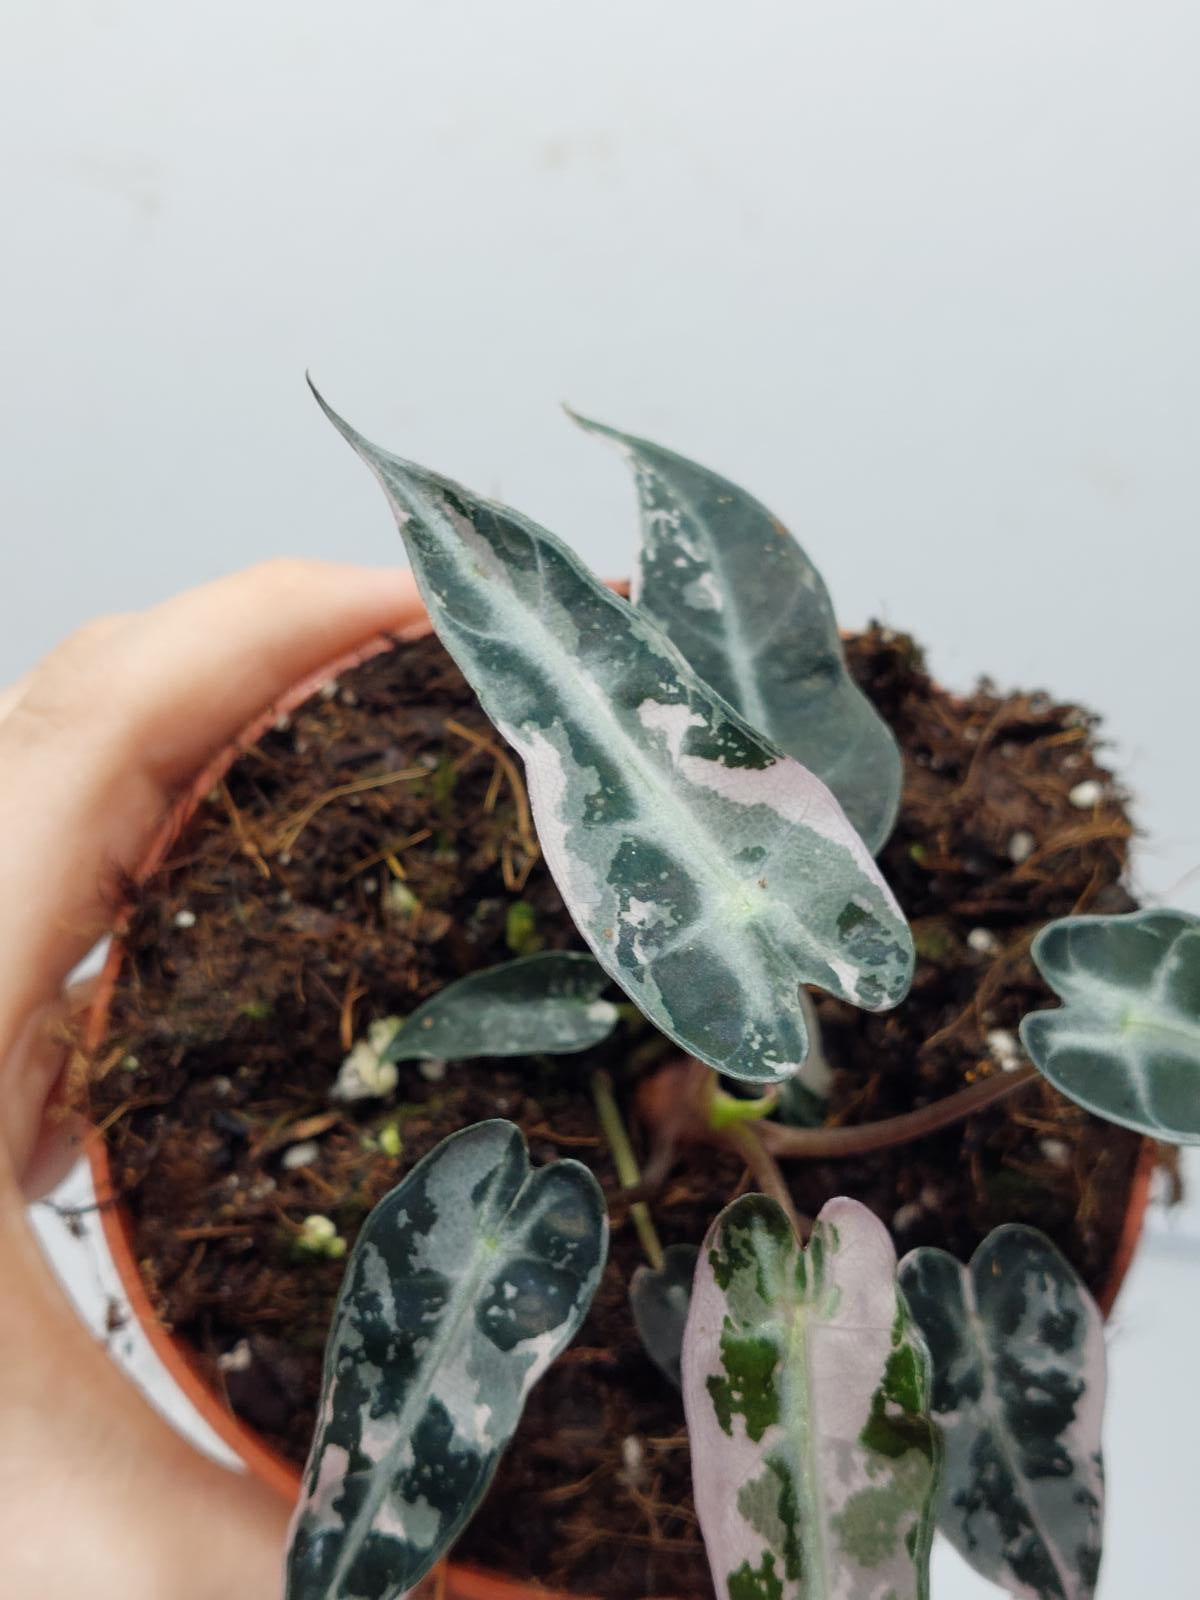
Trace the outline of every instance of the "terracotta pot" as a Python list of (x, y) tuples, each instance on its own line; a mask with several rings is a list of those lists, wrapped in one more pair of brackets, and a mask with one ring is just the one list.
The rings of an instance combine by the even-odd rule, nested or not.
[[(214, 1391), (187, 1345), (164, 1327), (153, 1308), (140, 1273), (132, 1241), (131, 1219), (115, 1194), (102, 1136), (92, 1135), (86, 1145), (105, 1239), (131, 1308), (159, 1359), (216, 1435), (244, 1462), (248, 1471), (293, 1503), (300, 1485), (300, 1471), (237, 1418)], [(135, 877), (140, 884), (158, 869), (194, 812), (239, 756), (260, 739), (278, 717), (298, 707), (324, 683), (392, 646), (393, 638), (381, 636), (302, 681), (254, 720), (231, 746), (214, 758), (170, 812)], [(580, 1600), (531, 1583), (517, 1582), (455, 1563), (446, 1563), (427, 1590), (429, 1600)], [(1126, 1275), (1142, 1231), (1155, 1159), (1154, 1145), (1145, 1140), (1130, 1190), (1126, 1216), (1107, 1285), (1098, 1300), (1106, 1316), (1111, 1310)], [(114, 939), (92, 1003), (86, 1040), (89, 1051), (97, 1051), (106, 1037), (111, 1002), (123, 956), (119, 935)], [(422, 637), (432, 631), (425, 615), (416, 613), (396, 636), (405, 641)]]

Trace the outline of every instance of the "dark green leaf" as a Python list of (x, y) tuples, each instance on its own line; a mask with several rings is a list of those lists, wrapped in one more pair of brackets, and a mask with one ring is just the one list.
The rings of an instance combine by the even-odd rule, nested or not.
[(892, 733), (849, 675), (830, 598), (819, 573), (795, 539), (759, 501), (716, 473), (653, 443), (577, 417), (582, 426), (615, 442), (633, 467), (642, 515), (643, 544), (633, 599), (681, 649), (694, 670), (761, 732), (826, 782), (874, 854), (881, 848), (896, 821), (902, 774), (899, 750)]
[(1033, 944), (1033, 959), (1044, 977), (1065, 1003), (1061, 1009), (1031, 1013), (1021, 1022), (1021, 1041), (1040, 1070), (1061, 1092), (1101, 1117), (1164, 1141), (1180, 1144), (1200, 1144), (1200, 918), (1176, 911), (1154, 910), (1119, 916), (1068, 917), (1044, 927)]
[(676, 1244), (665, 1249), (662, 1268), (641, 1266), (634, 1272), (630, 1287), (631, 1308), (638, 1334), (649, 1356), (677, 1388), (681, 1385), (682, 1343), (690, 1304), (691, 1288), (699, 1252), (694, 1245)]
[(512, 1124), (492, 1120), (451, 1136), (432, 1152), (369, 1215), (351, 1256), (328, 1342), (317, 1432), (305, 1473), (287, 1561), (287, 1600), (395, 1600), (418, 1582), (456, 1538), (484, 1494), (532, 1386), (573, 1336), (589, 1307), (606, 1255), (607, 1223), (601, 1190), (587, 1168), (561, 1160), (532, 1173), (521, 1132)]
[(1105, 1383), (1105, 1359), (1101, 1315), (1077, 1275), (1046, 1237), (1028, 1226), (1006, 1225), (990, 1233), (966, 1269), (941, 1249), (917, 1248), (899, 1266), (901, 1288), (923, 1333), (933, 1361), (933, 1412), (944, 1433), (946, 1456), (938, 1525), (975, 1569), (1010, 1593), (1032, 1600), (1091, 1600), (1100, 1564), (1103, 1506), (1101, 1436)]
[(382, 1055), (385, 1061), (425, 1060), (459, 1060), (482, 1056), (500, 1057), (580, 1052), (608, 1038), (618, 1018), (616, 1006), (601, 997), (611, 980), (590, 954), (546, 951), (473, 973), (445, 987), (409, 1017)]

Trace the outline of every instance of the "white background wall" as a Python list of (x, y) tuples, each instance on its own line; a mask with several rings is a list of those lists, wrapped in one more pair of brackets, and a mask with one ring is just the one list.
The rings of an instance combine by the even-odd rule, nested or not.
[[(8, 0), (0, 20), (0, 540), (0, 679), (13, 675), (87, 614), (145, 604), (183, 585), (275, 551), (386, 561), (400, 549), (378, 492), (316, 413), (301, 380), (310, 365), (336, 406), (379, 441), (509, 499), (564, 534), (605, 573), (628, 571), (633, 547), (632, 501), (621, 465), (561, 419), (559, 399), (698, 456), (751, 486), (790, 522), (822, 564), (847, 624), (879, 615), (922, 636), (943, 679), (1044, 685), (1104, 709), (1146, 833), (1137, 875), (1148, 893), (1200, 910), (1195, 669), (1200, 364), (1198, 9), (1186, 0), (738, 1), (265, 0), (169, 6), (142, 0)], [(1196, 1478), (1185, 1436), (1200, 1422), (1183, 1307), (1200, 1299), (1194, 1227), (1185, 1220), (1147, 1254), (1114, 1332), (1113, 1523), (1103, 1596), (1194, 1594), (1186, 1489)], [(937, 1600), (990, 1593), (947, 1563)]]

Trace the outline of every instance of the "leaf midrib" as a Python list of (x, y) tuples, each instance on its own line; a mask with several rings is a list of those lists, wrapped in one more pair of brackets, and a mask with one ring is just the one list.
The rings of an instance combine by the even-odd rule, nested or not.
[[(1140, 1114), (1137, 1121), (1117, 1114), (1110, 1097), (1095, 1091), (1073, 1097), (1101, 1115), (1143, 1131), (1157, 1129), (1170, 1134), (1196, 1133), (1200, 1126), (1180, 1128), (1160, 1117), (1151, 1105), (1152, 1080), (1156, 1077), (1153, 1061), (1136, 1043), (1139, 1039), (1150, 1045), (1156, 1037), (1174, 1046), (1193, 1066), (1200, 1084), (1200, 1028), (1179, 1027), (1145, 1017), (1129, 1016), (1129, 1007), (1114, 1006), (1101, 984), (1094, 989), (1078, 986), (1075, 995), (1065, 995), (1061, 1009), (1032, 1014), (1051, 1018), (1046, 1068), (1053, 1072), (1055, 1055), (1062, 1049), (1081, 1049), (1100, 1061), (1114, 1061), (1136, 1094)], [(1180, 1016), (1179, 1011), (1171, 1010), (1167, 1015)], [(1092, 998), (1098, 992), (1102, 1001)]]
[[(649, 760), (591, 675), (579, 675), (579, 663), (559, 642), (552, 630), (544, 624), (542, 610), (517, 599), (509, 588), (487, 591), (495, 611), (509, 610), (509, 622), (527, 630), (530, 619), (537, 619), (541, 636), (546, 642), (545, 659), (554, 672), (575, 680), (586, 692), (579, 697), (591, 714), (579, 720), (602, 750), (619, 743), (628, 765), (636, 768), (639, 779), (653, 791), (659, 809), (675, 814), (683, 823), (683, 831), (694, 836), (703, 848), (696, 851), (697, 874), (709, 881), (711, 894), (715, 896), (724, 885), (741, 890), (743, 881), (731, 873), (714, 873), (705, 856), (705, 848), (720, 858), (724, 850), (720, 838), (701, 823), (695, 811), (679, 803), (657, 764)], [(652, 823), (644, 830), (661, 842), (673, 842), (675, 836), (671, 827), (654, 826), (655, 809), (645, 808), (642, 815)], [(458, 632), (478, 632), (458, 622), (443, 599), (440, 604), (449, 624)], [(687, 698), (676, 702), (655, 701), (648, 695), (641, 701), (692, 709)], [(523, 737), (501, 710), (498, 714), (506, 727), (514, 729), (514, 743)], [(463, 566), (461, 543), (450, 544), (458, 565)], [(491, 699), (486, 688), (479, 695)], [(504, 637), (502, 629), (492, 637)], [(544, 736), (543, 726), (535, 729)], [(597, 825), (616, 829), (613, 824)]]
[(1170, 1023), (1162, 1022), (1126, 1013), (1119, 1020), (1121, 1033), (1146, 1033), (1181, 1042), (1184, 1053), (1193, 1057), (1200, 1065), (1200, 1027), (1177, 1027)]
[[(719, 627), (725, 638), (725, 653), (741, 702), (735, 707), (749, 723), (769, 736), (771, 717), (757, 677), (752, 670), (752, 663), (759, 652), (750, 649), (742, 624), (736, 586), (729, 583), (723, 545), (710, 532), (691, 495), (671, 481), (670, 492), (681, 509), (700, 530), (708, 553), (708, 566), (727, 604), (718, 611)], [(667, 481), (659, 469), (655, 468), (661, 482)]]
[[(819, 1490), (819, 1461), (815, 1421), (816, 1401), (812, 1365), (809, 1352), (809, 1303), (802, 1295), (793, 1306), (787, 1344), (787, 1358), (790, 1370), (799, 1362), (803, 1371), (803, 1415), (798, 1417), (793, 1410), (789, 1414), (787, 1431), (793, 1441), (793, 1453), (803, 1462), (804, 1502), (808, 1507), (815, 1537), (819, 1589), (813, 1592), (812, 1600), (824, 1600), (828, 1593), (828, 1553), (823, 1502)], [(795, 1284), (795, 1259), (791, 1264), (791, 1282)], [(798, 1493), (797, 1502), (798, 1509), (802, 1498)], [(805, 1547), (804, 1556), (807, 1561), (808, 1551)]]
[[(1102, 1028), (1107, 1021), (1115, 1024), (1119, 1034), (1133, 1031), (1159, 1034), (1182, 1041), (1187, 1054), (1200, 1057), (1200, 1017), (1192, 1022), (1185, 1011), (1165, 1001), (1163, 992), (1175, 946), (1183, 934), (1177, 933), (1162, 952), (1150, 983), (1140, 989), (1127, 980), (1107, 980), (1088, 966), (1082, 965), (1068, 941), (1066, 963), (1056, 972), (1052, 967), (1045, 974), (1064, 1002), (1063, 1012), (1075, 1011), (1077, 1025), (1083, 1028), (1090, 1017), (1094, 1028)], [(1135, 998), (1114, 1003), (1113, 996), (1119, 982), (1122, 992)], [(1144, 1014), (1138, 1014), (1138, 1005), (1145, 1008)]]

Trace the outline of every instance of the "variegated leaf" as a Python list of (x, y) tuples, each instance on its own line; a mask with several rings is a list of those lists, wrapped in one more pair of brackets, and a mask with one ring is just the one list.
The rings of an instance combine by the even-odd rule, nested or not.
[(966, 1269), (941, 1249), (917, 1248), (900, 1265), (900, 1285), (930, 1349), (933, 1365), (933, 1412), (943, 1431), (946, 1457), (938, 1525), (977, 1572), (1027, 1600), (1090, 1600), (1100, 1564), (1103, 1509), (1101, 1434), (1105, 1384), (1105, 1356), (1100, 1313), (1076, 1274), (1047, 1238), (1028, 1226), (1006, 1225), (989, 1234)]
[(733, 1076), (768, 1082), (788, 1076), (805, 1057), (806, 1032), (798, 985), (807, 980), (870, 1010), (894, 1006), (909, 985), (914, 954), (908, 928), (866, 849), (823, 784), (748, 727), (700, 680), (657, 628), (594, 578), (559, 540), (520, 516), (378, 449), (328, 413), (379, 478), (392, 504), (435, 629), (470, 681), (484, 709), (524, 760), (530, 799), (545, 857), (580, 931), (601, 963), (649, 1019), (688, 1051)]
[(895, 1253), (885, 1227), (853, 1199), (833, 1199), (820, 1211), (808, 1248), (802, 1250), (781, 1207), (761, 1195), (736, 1200), (720, 1217), (705, 1242), (695, 1280), (683, 1354), (683, 1391), (691, 1442), (696, 1503), (719, 1600), (917, 1600), (928, 1593), (928, 1565), (939, 1457), (939, 1438), (928, 1414), (929, 1367), (926, 1349), (895, 1286)]
[(634, 1322), (644, 1348), (656, 1365), (677, 1388), (681, 1385), (682, 1342), (690, 1304), (692, 1284), (699, 1252), (694, 1245), (676, 1244), (665, 1249), (662, 1267), (641, 1266), (635, 1270), (630, 1285), (630, 1301)]
[(320, 1414), (294, 1523), (287, 1565), (287, 1600), (392, 1600), (414, 1586), (455, 1539), (483, 1495), (519, 1420), (527, 1393), (579, 1327), (597, 1285), (606, 1252), (607, 1223), (601, 1190), (586, 1167), (560, 1160), (531, 1173), (522, 1133), (510, 1123), (491, 1120), (451, 1136), (429, 1154), (369, 1215), (351, 1256), (327, 1346)]
[(669, 450), (582, 418), (580, 425), (615, 442), (633, 467), (641, 510), (643, 540), (633, 599), (681, 649), (695, 671), (760, 731), (825, 781), (873, 853), (881, 849), (895, 822), (902, 781), (901, 755), (892, 733), (849, 675), (828, 590), (804, 550), (764, 505), (727, 479)]
[(1127, 915), (1070, 917), (1047, 925), (1034, 940), (1032, 954), (1039, 971), (1064, 1002), (1062, 1008), (1025, 1016), (1019, 1032), (1026, 1049), (1043, 1074), (1065, 1095), (1099, 1116), (1166, 1142), (1200, 1144), (1200, 918), (1178, 911), (1150, 910)]
[(619, 1017), (614, 1004), (601, 998), (611, 980), (590, 954), (547, 951), (474, 972), (442, 989), (409, 1017), (383, 1053), (382, 1060), (459, 1060), (482, 1056), (522, 1056), (543, 1053), (571, 1053), (585, 1050), (607, 1038)]

